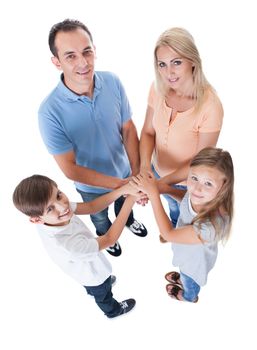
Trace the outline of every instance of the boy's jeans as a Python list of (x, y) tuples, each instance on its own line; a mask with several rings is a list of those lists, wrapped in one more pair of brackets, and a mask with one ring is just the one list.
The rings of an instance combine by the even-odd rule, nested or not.
[(119, 314), (121, 309), (120, 303), (116, 301), (113, 297), (112, 291), (111, 276), (110, 275), (101, 285), (97, 286), (84, 286), (87, 291), (88, 294), (94, 297), (96, 303), (100, 309), (104, 312), (107, 317), (112, 317)]

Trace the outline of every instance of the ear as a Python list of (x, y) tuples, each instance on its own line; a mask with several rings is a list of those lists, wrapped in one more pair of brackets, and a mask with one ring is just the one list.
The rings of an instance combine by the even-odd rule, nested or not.
[(45, 222), (39, 217), (30, 217), (29, 220), (31, 223), (38, 224), (42, 224)]
[(57, 57), (53, 56), (52, 58), (51, 56), (51, 60), (52, 62), (58, 70), (62, 70), (62, 69), (59, 59)]

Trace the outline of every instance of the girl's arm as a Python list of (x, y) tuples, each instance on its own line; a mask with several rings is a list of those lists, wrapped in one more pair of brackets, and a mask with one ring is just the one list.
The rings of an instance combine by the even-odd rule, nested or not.
[(197, 235), (192, 225), (189, 225), (175, 229), (172, 225), (171, 222), (164, 209), (161, 201), (156, 181), (152, 176), (144, 174), (140, 174), (136, 177), (133, 177), (133, 181), (137, 189), (146, 193), (150, 199), (154, 214), (161, 236), (167, 241), (176, 243), (193, 244), (198, 244), (202, 243), (201, 239)]
[(81, 203), (77, 203), (77, 207), (75, 213), (75, 214), (79, 215), (88, 214), (93, 214), (98, 212), (104, 209), (108, 206), (118, 198), (123, 195), (130, 194), (136, 194), (138, 190), (134, 189), (129, 183), (109, 193), (103, 195), (99, 197), (92, 201), (85, 203), (86, 202)]

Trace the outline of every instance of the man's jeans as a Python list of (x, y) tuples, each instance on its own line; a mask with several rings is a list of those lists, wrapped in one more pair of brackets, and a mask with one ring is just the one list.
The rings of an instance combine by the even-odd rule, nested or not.
[[(98, 234), (104, 234), (108, 231), (112, 224), (108, 216), (108, 207), (103, 210), (102, 211), (95, 214), (91, 214), (90, 217), (95, 227)], [(94, 193), (87, 193), (77, 189), (77, 190), (80, 194), (84, 202), (89, 202), (103, 195), (104, 194)], [(125, 199), (122, 195), (121, 197), (117, 199), (114, 203), (114, 207), (115, 215), (117, 216), (120, 211), (125, 200)], [(134, 222), (133, 211), (131, 211), (127, 221), (126, 226), (129, 226)]]

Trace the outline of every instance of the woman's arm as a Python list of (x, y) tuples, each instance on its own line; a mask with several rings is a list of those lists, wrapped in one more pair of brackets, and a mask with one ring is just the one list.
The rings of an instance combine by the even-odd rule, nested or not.
[(140, 166), (141, 170), (151, 171), (151, 161), (152, 155), (155, 145), (155, 131), (152, 124), (154, 110), (149, 106), (147, 108), (145, 120), (141, 133), (140, 142), (140, 158), (141, 162)]

